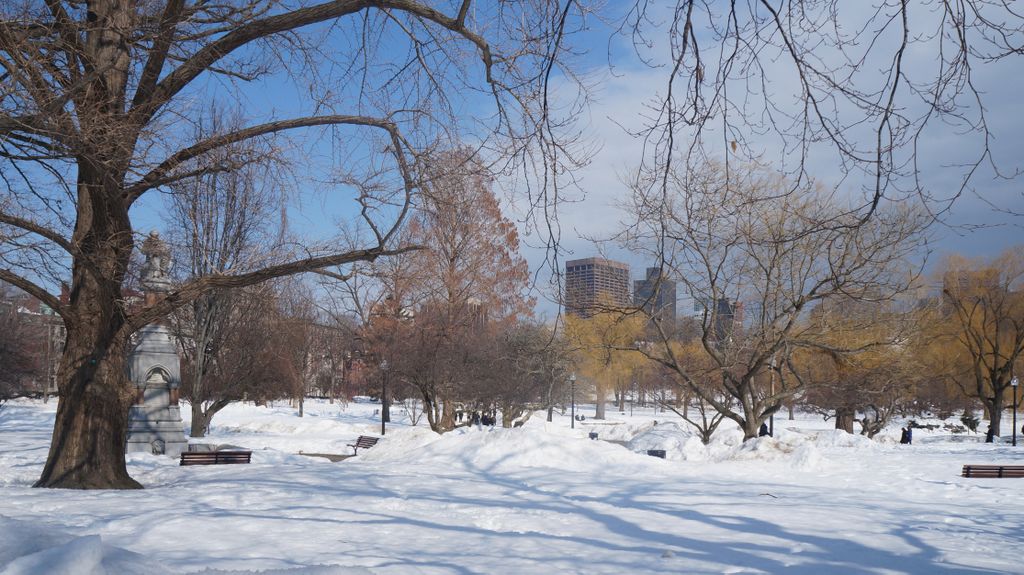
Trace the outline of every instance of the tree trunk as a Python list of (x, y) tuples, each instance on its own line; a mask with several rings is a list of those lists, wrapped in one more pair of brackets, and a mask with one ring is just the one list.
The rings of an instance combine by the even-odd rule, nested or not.
[(120, 333), (126, 317), (121, 291), (133, 246), (132, 227), (119, 188), (110, 183), (124, 179), (81, 159), (78, 165), (77, 218), (72, 240), (82, 253), (73, 260), (69, 309), (75, 312), (64, 318), (68, 337), (58, 373), (59, 402), (49, 454), (37, 487), (92, 489), (115, 489), (142, 488), (127, 473), (125, 458), (128, 411), (136, 395), (134, 387), (128, 380), (125, 360), (127, 334)]
[(190, 431), (190, 437), (195, 438), (200, 438), (205, 437), (213, 414), (209, 414), (202, 409), (202, 402), (193, 401), (191, 408), (192, 419)]
[(447, 399), (442, 402), (441, 417), (439, 424), (439, 432), (444, 432), (451, 431), (455, 426), (455, 415), (453, 407), (452, 407), (455, 403)]
[(602, 386), (598, 385), (595, 389), (595, 400), (596, 406), (594, 419), (601, 420), (605, 420), (605, 413), (606, 395)]
[(740, 426), (744, 433), (743, 442), (759, 437), (760, 425), (762, 424), (755, 418), (749, 417), (744, 419), (741, 426)]
[(995, 397), (985, 398), (984, 402), (989, 415), (989, 432), (986, 441), (991, 443), (994, 439), (992, 438), (1001, 436), (1001, 420), (1003, 407), (1001, 394), (997, 394)]
[(853, 434), (853, 426), (855, 418), (855, 414), (853, 410), (848, 408), (836, 409), (835, 418), (835, 429), (845, 431), (848, 433)]
[[(95, 346), (78, 330), (69, 330), (68, 340), (60, 371), (59, 401), (48, 459), (36, 487), (85, 489), (129, 489), (143, 487), (128, 475), (125, 460), (128, 412), (135, 395), (127, 379), (123, 351), (112, 346)], [(97, 347), (107, 352), (98, 358)], [(84, 358), (72, 366), (75, 358)]]

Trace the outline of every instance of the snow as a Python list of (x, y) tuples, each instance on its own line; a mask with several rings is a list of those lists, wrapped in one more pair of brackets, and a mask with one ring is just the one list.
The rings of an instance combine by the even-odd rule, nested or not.
[[(23, 400), (9, 403), (0, 416), (0, 575), (235, 574), (259, 572), (268, 574), (671, 573), (1023, 573), (1024, 479), (961, 479), (963, 463), (1024, 463), (1024, 448), (983, 444), (981, 435), (916, 429), (914, 446), (898, 445), (899, 422), (874, 441), (829, 429), (830, 424), (812, 416), (776, 421), (776, 436), (745, 442), (735, 426), (726, 421), (708, 446), (678, 417), (637, 409), (633, 417), (613, 412), (606, 423), (588, 420), (570, 430), (568, 415), (547, 423), (539, 413), (520, 429), (463, 428), (441, 436), (399, 414), (378, 445), (340, 463), (299, 453), (352, 453), (346, 445), (360, 435), (379, 435), (378, 406), (364, 401), (343, 405), (308, 400), (302, 419), (291, 406), (234, 405), (217, 415), (206, 443), (253, 448), (253, 464), (179, 467), (175, 458), (140, 454), (129, 455), (129, 470), (147, 489), (127, 492), (32, 489), (46, 456), (56, 405)], [(647, 449), (665, 449), (667, 459), (646, 456)]]

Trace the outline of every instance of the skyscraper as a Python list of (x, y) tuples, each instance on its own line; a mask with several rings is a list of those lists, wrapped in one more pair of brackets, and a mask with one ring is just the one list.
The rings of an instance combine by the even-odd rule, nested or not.
[(646, 275), (645, 279), (634, 281), (634, 305), (644, 310), (647, 315), (659, 322), (666, 333), (674, 332), (677, 309), (677, 299), (676, 282), (670, 280), (660, 273), (660, 267), (646, 268)]
[(603, 307), (624, 307), (629, 305), (629, 266), (625, 263), (599, 258), (586, 258), (566, 262), (565, 291), (565, 308), (567, 313), (581, 317), (591, 317)]

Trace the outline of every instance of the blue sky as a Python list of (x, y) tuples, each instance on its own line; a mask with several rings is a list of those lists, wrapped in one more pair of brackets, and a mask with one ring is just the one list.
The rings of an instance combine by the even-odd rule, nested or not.
[[(570, 38), (584, 53), (576, 62), (577, 69), (591, 81), (593, 102), (580, 121), (586, 143), (597, 151), (589, 164), (572, 174), (581, 186), (572, 193), (575, 201), (561, 207), (562, 245), (568, 259), (601, 253), (629, 263), (638, 279), (649, 262), (641, 261), (610, 243), (596, 244), (590, 240), (611, 237), (624, 217), (618, 206), (628, 192), (624, 182), (641, 161), (641, 142), (626, 132), (642, 126), (645, 103), (665, 90), (666, 69), (642, 65), (627, 37), (614, 35), (614, 27), (623, 14), (604, 13), (605, 21), (589, 16), (585, 29)], [(295, 232), (322, 241), (336, 234), (336, 223), (354, 216), (351, 190), (327, 183), (340, 167), (365, 164), (372, 142), (354, 135), (343, 145), (321, 130), (294, 134), (289, 143), (305, 167), (294, 181), (293, 201), (288, 215)], [(1024, 199), (1019, 182), (997, 179), (985, 166), (974, 177), (971, 188), (954, 203), (935, 230), (934, 252), (954, 252), (987, 257), (1022, 241), (1021, 218), (999, 210), (1024, 213)], [(1009, 174), (1020, 168), (1022, 121), (1018, 108), (1018, 95), (1024, 92), (1024, 67), (1020, 58), (1010, 58), (995, 65), (979, 67), (974, 79), (985, 96), (986, 110), (993, 133), (993, 158)], [(944, 167), (977, 155), (979, 142), (956, 126), (932, 123), (918, 157), (922, 160), (921, 177), (926, 187), (940, 195), (955, 185), (954, 171)], [(286, 81), (278, 74), (242, 87), (246, 112), (255, 120), (290, 117), (312, 110), (302, 86)], [(860, 183), (849, 180), (840, 184), (834, 160), (827, 151), (812, 157), (811, 172), (825, 184), (847, 186), (854, 194)], [(160, 227), (160, 196), (150, 197), (132, 213), (139, 228)], [(198, 85), (192, 95), (196, 109), (218, 98), (225, 87), (215, 82)], [(523, 225), (524, 253), (534, 270), (540, 269), (546, 254), (535, 246), (543, 239), (529, 236)], [(511, 218), (518, 218), (516, 192), (522, 188), (522, 181), (498, 181), (504, 191), (514, 194), (505, 200)], [(467, 93), (455, 97), (467, 113), (483, 111), (487, 105), (477, 94)], [(769, 159), (780, 157), (777, 146), (768, 139), (751, 138), (756, 152)], [(647, 55), (662, 59), (665, 52), (665, 35), (655, 30), (650, 36), (653, 45)], [(538, 311), (551, 316), (557, 310), (551, 293), (539, 295)], [(785, 99), (788, 86), (785, 74), (780, 72), (772, 93)], [(919, 49), (910, 60), (923, 68), (934, 55)], [(323, 37), (329, 49), (333, 42), (344, 42), (342, 33)], [(355, 94), (353, 85), (338, 86), (338, 94)], [(548, 274), (541, 269), (539, 287), (545, 287)], [(622, 10), (626, 4), (612, 3), (607, 10)], [(385, 60), (391, 47), (383, 48), (382, 55)]]
[[(609, 242), (590, 241), (613, 236), (625, 216), (618, 206), (629, 191), (623, 180), (633, 173), (641, 159), (641, 143), (626, 131), (638, 129), (643, 123), (644, 104), (665, 91), (667, 70), (644, 66), (621, 37), (608, 44), (607, 37), (595, 32), (588, 36), (593, 51), (601, 56), (590, 60), (590, 73), (597, 79), (592, 97), (596, 100), (586, 116), (586, 133), (599, 149), (592, 162), (575, 174), (582, 185), (575, 202), (566, 206), (561, 213), (563, 247), (568, 251), (567, 259), (601, 254), (630, 264), (632, 277), (639, 280), (649, 263)], [(974, 175), (969, 186), (954, 202), (946, 202), (958, 188), (963, 169), (960, 165), (977, 157), (984, 144), (981, 138), (947, 122), (933, 122), (926, 128), (918, 153), (922, 186), (937, 199), (929, 204), (934, 210), (946, 210), (932, 230), (934, 234), (929, 253), (920, 254), (930, 270), (944, 255), (952, 252), (979, 257), (993, 256), (1012, 246), (1024, 245), (1023, 227), (1024, 201), (1020, 178), (1008, 180), (997, 176), (986, 161)], [(1018, 97), (1024, 90), (1024, 59), (1012, 57), (993, 64), (977, 66), (971, 78), (982, 95), (991, 133), (992, 160), (1005, 175), (1024, 169), (1021, 153), (1024, 128)], [(842, 182), (833, 151), (818, 148), (810, 157), (809, 172), (824, 184), (855, 195), (863, 184), (852, 177)], [(918, 78), (928, 74), (937, 55), (920, 45), (907, 58)], [(783, 155), (770, 138), (753, 138), (755, 153), (779, 166)], [(558, 311), (554, 295), (550, 289), (538, 302), (538, 311), (550, 317)], [(780, 98), (792, 97), (794, 86), (781, 72), (772, 89)], [(534, 270), (545, 260), (542, 251), (527, 249), (526, 254)], [(653, 36), (655, 52), (661, 49)]]

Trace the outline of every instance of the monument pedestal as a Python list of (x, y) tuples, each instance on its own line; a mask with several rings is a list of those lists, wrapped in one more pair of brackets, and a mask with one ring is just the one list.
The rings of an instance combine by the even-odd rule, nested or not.
[[(137, 390), (137, 398), (129, 413), (126, 452), (144, 452), (176, 456), (188, 449), (178, 402), (178, 391), (180, 384), (180, 364), (176, 342), (166, 326), (156, 323), (142, 328), (135, 334), (136, 344), (129, 357), (129, 375)], [(154, 231), (143, 244), (141, 251), (147, 258), (143, 269), (142, 284), (147, 290), (147, 304), (153, 304), (158, 293), (165, 293), (170, 289), (167, 275), (168, 255), (166, 246)]]
[(188, 442), (185, 436), (177, 396), (177, 390), (180, 383), (180, 371), (176, 345), (173, 338), (166, 327), (158, 324), (147, 326), (138, 332), (138, 342), (130, 357), (129, 364), (130, 375), (137, 388), (138, 394), (136, 404), (132, 406), (129, 413), (126, 452), (145, 452), (176, 456), (187, 449)]

